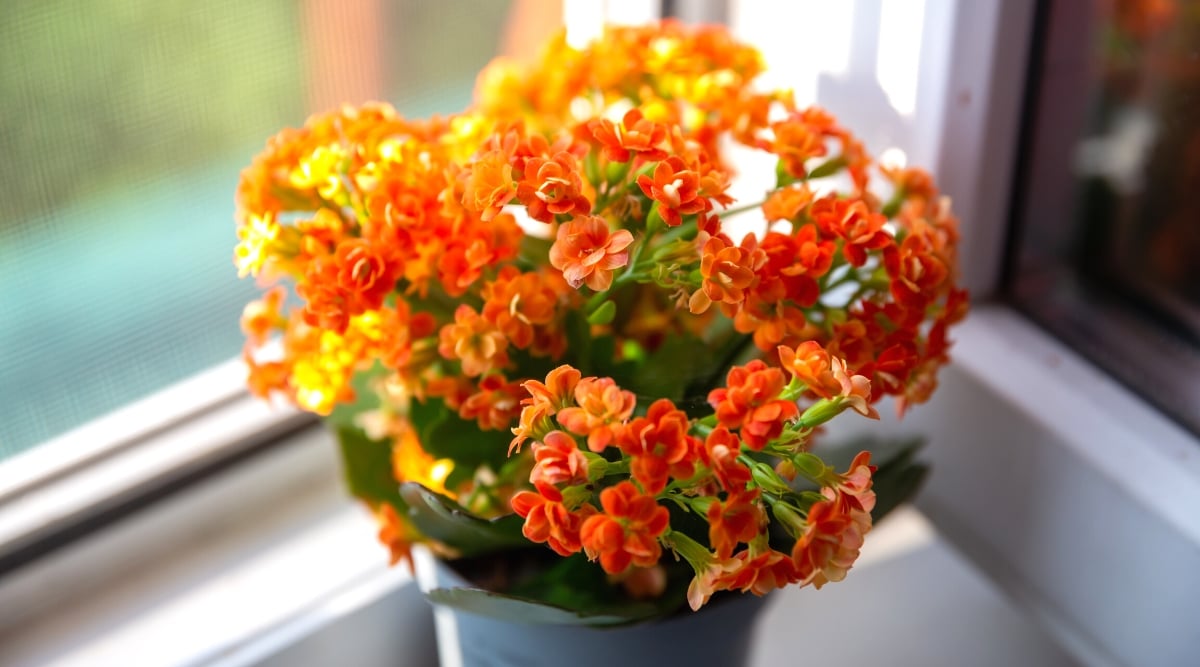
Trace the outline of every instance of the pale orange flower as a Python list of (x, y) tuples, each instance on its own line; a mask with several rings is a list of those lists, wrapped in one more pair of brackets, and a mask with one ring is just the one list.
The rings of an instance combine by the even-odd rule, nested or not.
[(636, 405), (636, 396), (631, 392), (623, 390), (610, 378), (587, 377), (579, 381), (574, 391), (577, 407), (566, 407), (558, 412), (557, 419), (562, 426), (576, 435), (587, 436), (589, 450), (598, 453), (607, 447), (614, 439), (616, 432), (631, 415)]
[(464, 304), (456, 309), (454, 322), (444, 326), (440, 329), (438, 350), (443, 358), (461, 361), (463, 373), (468, 376), (478, 376), (508, 364), (507, 343), (502, 333), (492, 324), (484, 319), (469, 306)]
[(583, 484), (588, 481), (588, 461), (572, 437), (560, 431), (552, 431), (543, 437), (541, 441), (532, 445), (535, 463), (530, 475), (530, 482), (536, 485), (557, 485), (561, 484), (572, 485)]
[(632, 457), (630, 472), (648, 494), (657, 494), (664, 489), (669, 478), (686, 479), (692, 476), (700, 445), (699, 441), (688, 434), (689, 421), (685, 413), (679, 409), (668, 399), (659, 399), (650, 406), (645, 417), (639, 417), (632, 420), (617, 434), (616, 441), (622, 451)]
[(519, 383), (509, 382), (501, 374), (491, 374), (481, 379), (477, 392), (468, 397), (459, 407), (459, 416), (466, 420), (477, 420), (480, 430), (507, 430), (521, 411), (520, 401), (524, 393)]
[(719, 559), (726, 559), (730, 557), (739, 542), (748, 544), (760, 535), (766, 524), (767, 518), (758, 499), (759, 489), (750, 489), (731, 494), (723, 501), (714, 499), (706, 514), (709, 525), (709, 540)]
[(528, 540), (537, 543), (545, 542), (558, 554), (565, 557), (578, 552), (582, 548), (580, 534), (586, 519), (595, 514), (596, 510), (590, 505), (583, 505), (578, 511), (572, 512), (563, 503), (563, 495), (554, 486), (540, 485), (537, 492), (524, 491), (516, 493), (511, 500), (511, 505), (515, 513), (525, 519), (523, 533)]
[(710, 210), (712, 204), (700, 194), (700, 176), (696, 171), (689, 169), (682, 159), (676, 156), (672, 156), (657, 164), (651, 176), (644, 174), (637, 179), (637, 184), (646, 196), (659, 203), (659, 214), (668, 227), (675, 227), (682, 223), (681, 215), (695, 214)]
[(744, 366), (734, 367), (728, 373), (726, 387), (714, 389), (708, 396), (708, 403), (714, 407), (718, 421), (730, 429), (738, 428), (743, 443), (755, 450), (761, 450), (768, 442), (781, 434), (785, 422), (798, 416), (799, 412), (795, 402), (778, 398), (786, 385), (786, 379), (780, 369), (767, 367), (762, 360), (754, 360)]
[(590, 216), (579, 216), (559, 227), (556, 241), (550, 249), (549, 258), (551, 265), (563, 272), (563, 276), (574, 289), (585, 284), (594, 291), (605, 291), (612, 283), (614, 270), (627, 265), (629, 258), (628, 248), (634, 241), (632, 234), (627, 230), (611, 231), (603, 218)]
[(602, 567), (608, 574), (620, 574), (630, 566), (650, 567), (657, 564), (662, 552), (657, 538), (668, 528), (669, 516), (667, 508), (659, 505), (653, 496), (640, 493), (631, 482), (625, 481), (605, 489), (599, 495), (604, 512), (589, 517), (583, 524), (580, 535), (582, 545), (590, 560), (599, 559)]
[(492, 151), (482, 157), (471, 165), (461, 203), (469, 209), (478, 212), (482, 220), (489, 221), (499, 214), (502, 208), (516, 196), (516, 185), (512, 176), (512, 166), (508, 163), (508, 158), (502, 151)]

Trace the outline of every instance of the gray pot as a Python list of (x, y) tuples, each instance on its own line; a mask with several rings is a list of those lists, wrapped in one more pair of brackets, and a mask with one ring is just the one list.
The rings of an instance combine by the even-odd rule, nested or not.
[[(493, 618), (434, 603), (434, 614), (440, 663), (444, 667), (580, 667), (637, 666), (672, 667), (676, 665), (735, 667), (747, 665), (757, 617), (766, 605), (766, 599), (747, 594), (715, 600), (698, 612), (686, 611), (666, 619), (627, 626), (608, 628), (555, 624), (532, 624)], [(414, 555), (418, 583), (424, 592), (439, 588), (472, 587), (461, 576), (426, 550), (418, 549)]]

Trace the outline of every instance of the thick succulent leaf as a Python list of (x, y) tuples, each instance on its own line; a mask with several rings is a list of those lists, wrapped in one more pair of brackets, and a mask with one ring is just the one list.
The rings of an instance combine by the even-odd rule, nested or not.
[(427, 593), (427, 597), (433, 602), (489, 617), (532, 624), (607, 626), (614, 626), (632, 623), (658, 615), (653, 605), (645, 605), (639, 610), (645, 613), (636, 615), (596, 613), (574, 610), (526, 598), (498, 593), (476, 588), (438, 588)]
[(408, 482), (400, 485), (399, 494), (408, 509), (408, 516), (414, 525), (426, 536), (445, 544), (464, 556), (473, 556), (516, 547), (526, 547), (530, 545), (521, 532), (523, 521), (519, 516), (511, 515), (490, 520), (474, 516), (451, 499), (413, 482)]

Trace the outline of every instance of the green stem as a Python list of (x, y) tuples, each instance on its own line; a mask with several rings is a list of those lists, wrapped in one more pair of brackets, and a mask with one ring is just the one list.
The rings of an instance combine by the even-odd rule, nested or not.
[(765, 203), (765, 200), (755, 203), (727, 209), (718, 213), (718, 216), (722, 218), (729, 217), (752, 210), (759, 208)]

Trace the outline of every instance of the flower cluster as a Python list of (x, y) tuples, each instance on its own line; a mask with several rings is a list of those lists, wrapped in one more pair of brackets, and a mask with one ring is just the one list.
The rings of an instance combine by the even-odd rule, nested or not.
[[(871, 466), (865, 455), (839, 475), (810, 451), (818, 426), (848, 409), (875, 418), (877, 401), (891, 395), (900, 411), (929, 398), (949, 349), (948, 328), (967, 312), (966, 293), (956, 285), (956, 221), (928, 175), (917, 169), (876, 167), (862, 144), (823, 109), (798, 107), (786, 91), (756, 91), (752, 81), (764, 69), (760, 55), (719, 28), (690, 28), (668, 21), (650, 26), (611, 28), (593, 45), (577, 50), (558, 37), (530, 69), (497, 60), (481, 74), (473, 107), (450, 118), (405, 119), (384, 103), (334, 111), (277, 134), (242, 174), (238, 190), (236, 266), (270, 289), (244, 311), (250, 388), (260, 396), (280, 395), (314, 413), (348, 418), (353, 428), (387, 447), (394, 482), (418, 482), (484, 518), (520, 514), (525, 538), (566, 556), (582, 553), (616, 578), (659, 565), (667, 551), (682, 556), (696, 572), (689, 598), (695, 608), (717, 589), (762, 592), (787, 583), (821, 584), (843, 578), (872, 522)], [(733, 206), (731, 143), (774, 155), (778, 169), (760, 201)], [(432, 541), (411, 520), (398, 495), (363, 492), (383, 524), (382, 538), (400, 558), (411, 541)], [(708, 534), (690, 534), (672, 518), (672, 509), (700, 517)], [(760, 220), (761, 230), (735, 238), (728, 223), (731, 218)]]

